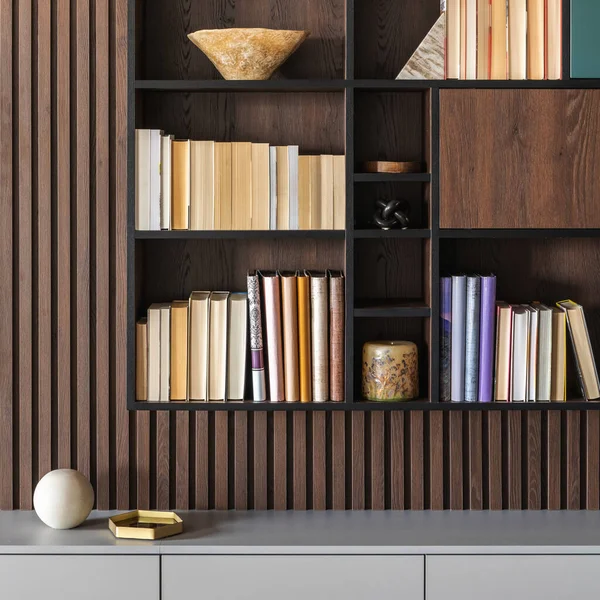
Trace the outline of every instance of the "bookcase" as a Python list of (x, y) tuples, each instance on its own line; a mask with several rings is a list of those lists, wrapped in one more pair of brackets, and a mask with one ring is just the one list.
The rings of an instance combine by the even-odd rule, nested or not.
[[(439, 15), (439, 0), (314, 0), (270, 2), (263, 0), (208, 0), (174, 3), (163, 0), (130, 1), (128, 88), (129, 99), (128, 264), (127, 406), (133, 410), (461, 410), (598, 409), (600, 403), (582, 402), (573, 370), (569, 371), (569, 401), (558, 405), (439, 403), (439, 279), (442, 272), (495, 272), (498, 276), (498, 297), (515, 303), (538, 299), (551, 303), (571, 296), (585, 307), (594, 349), (600, 348), (600, 300), (596, 291), (600, 275), (600, 212), (594, 180), (598, 159), (600, 80), (569, 80), (569, 0), (563, 2), (563, 81), (395, 81), (395, 77)], [(346, 276), (345, 403), (159, 403), (134, 401), (135, 322), (152, 302), (187, 298), (194, 289), (245, 291), (247, 270), (254, 269), (342, 269)], [(136, 127), (164, 129), (177, 137), (299, 145), (301, 153), (346, 154), (346, 231), (134, 231), (134, 132)], [(197, 29), (237, 26), (308, 29), (312, 35), (270, 81), (224, 81), (206, 57), (187, 40), (186, 34)], [(360, 398), (361, 352), (364, 341), (402, 338), (418, 344), (421, 399), (406, 403), (368, 403)], [(369, 224), (377, 198), (403, 198), (410, 207), (411, 229), (380, 231)], [(421, 161), (423, 174), (363, 174), (361, 163), (373, 159)], [(552, 169), (554, 181), (539, 192), (522, 184), (526, 171)], [(549, 167), (540, 148), (563, 161)], [(497, 173), (491, 184), (480, 177), (482, 169)], [(541, 159), (518, 163), (529, 151)], [(526, 126), (540, 105), (537, 126)]]

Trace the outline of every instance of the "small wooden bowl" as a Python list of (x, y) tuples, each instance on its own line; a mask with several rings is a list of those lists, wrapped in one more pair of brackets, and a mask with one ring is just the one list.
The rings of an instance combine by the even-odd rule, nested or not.
[(418, 162), (404, 162), (382, 161), (368, 161), (363, 164), (364, 172), (371, 173), (418, 173), (422, 172), (422, 163)]

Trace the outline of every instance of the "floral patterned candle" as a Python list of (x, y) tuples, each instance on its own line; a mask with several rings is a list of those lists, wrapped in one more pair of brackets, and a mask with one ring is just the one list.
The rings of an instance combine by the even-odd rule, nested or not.
[(363, 347), (362, 364), (362, 392), (365, 399), (372, 401), (397, 401), (412, 400), (419, 397), (418, 380), (418, 352), (417, 347), (414, 343), (406, 341), (379, 341), (365, 343)]

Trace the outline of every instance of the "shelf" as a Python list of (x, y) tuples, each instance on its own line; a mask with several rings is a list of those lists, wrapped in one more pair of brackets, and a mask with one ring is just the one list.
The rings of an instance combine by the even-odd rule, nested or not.
[(600, 88), (600, 79), (559, 80), (555, 81), (541, 80), (393, 80), (377, 79), (373, 80), (364, 79), (351, 81), (353, 88), (369, 91), (415, 91), (420, 92), (425, 90), (442, 88), (449, 89), (581, 89), (593, 89)]
[(431, 173), (354, 173), (354, 183), (388, 183), (401, 182), (399, 183), (421, 182), (426, 183), (431, 181)]
[(354, 316), (358, 318), (393, 318), (397, 317), (410, 318), (427, 318), (431, 316), (431, 309), (425, 305), (422, 301), (407, 301), (387, 300), (383, 301), (371, 300), (358, 300), (354, 309)]
[(307, 239), (343, 239), (345, 236), (345, 231), (341, 230), (304, 230), (300, 231), (296, 230), (260, 231), (223, 231), (219, 230), (211, 231), (135, 231), (135, 240), (156, 240), (215, 239), (278, 239), (285, 238), (296, 239), (300, 238)]
[(400, 239), (426, 239), (431, 238), (431, 231), (428, 229), (408, 229), (404, 230), (400, 229), (383, 230), (377, 229), (367, 229), (363, 230), (354, 230), (354, 238), (359, 239), (383, 239), (387, 238)]
[(348, 86), (348, 82), (342, 79), (336, 80), (305, 79), (289, 80), (282, 79), (278, 80), (257, 81), (199, 80), (135, 80), (135, 90), (174, 92), (332, 92), (345, 90)]
[(448, 239), (479, 239), (483, 238), (494, 239), (502, 239), (521, 238), (526, 239), (531, 238), (591, 238), (600, 237), (600, 229), (441, 229), (438, 237)]

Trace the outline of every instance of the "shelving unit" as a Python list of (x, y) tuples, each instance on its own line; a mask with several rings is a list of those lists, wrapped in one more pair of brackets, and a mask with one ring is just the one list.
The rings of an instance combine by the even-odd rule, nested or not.
[[(584, 264), (591, 265), (600, 255), (600, 228), (496, 229), (443, 228), (441, 224), (440, 105), (447, 90), (600, 90), (600, 80), (568, 80), (568, 0), (564, 0), (564, 77), (563, 81), (397, 81), (393, 79), (439, 15), (439, 0), (384, 2), (375, 6), (368, 0), (309, 0), (303, 3), (286, 2), (286, 9), (275, 15), (261, 2), (234, 10), (235, 18), (216, 2), (195, 3), (185, 27), (189, 29), (229, 26), (262, 26), (312, 29), (314, 34), (271, 81), (223, 81), (204, 55), (185, 39), (184, 25), (165, 0), (146, 0), (143, 10), (130, 0), (129, 130), (128, 325), (128, 408), (135, 410), (301, 410), (491, 410), (600, 409), (600, 403), (583, 402), (572, 389), (567, 404), (439, 404), (439, 273), (464, 270), (495, 271), (499, 274), (499, 296), (511, 301), (528, 302), (542, 292), (551, 301), (571, 289), (586, 307), (594, 346), (600, 342), (600, 302), (594, 299), (594, 277), (587, 284), (577, 264), (577, 252), (583, 252)], [(152, 302), (187, 297), (194, 289), (244, 290), (247, 269), (342, 268), (346, 275), (346, 402), (338, 404), (202, 403), (136, 403), (134, 399), (134, 322)], [(232, 141), (243, 140), (276, 144), (299, 144), (301, 153), (346, 153), (347, 214), (345, 231), (284, 232), (278, 231), (134, 232), (133, 143), (135, 126), (161, 128), (177, 136)], [(372, 403), (360, 401), (361, 344), (370, 339), (409, 339), (419, 347), (421, 400), (409, 403)], [(411, 230), (380, 231), (369, 225), (376, 197), (401, 197), (410, 205)], [(421, 161), (426, 167), (425, 174), (361, 174), (361, 163), (372, 159)], [(569, 257), (564, 267), (578, 273), (572, 276), (562, 269), (567, 281), (539, 280), (532, 276), (542, 267), (545, 253), (560, 261), (561, 251)], [(516, 280), (511, 275), (512, 261), (520, 261), (519, 251), (534, 261), (519, 266)], [(505, 240), (513, 240), (519, 250), (506, 249)], [(377, 43), (383, 34), (389, 41), (389, 49)]]

